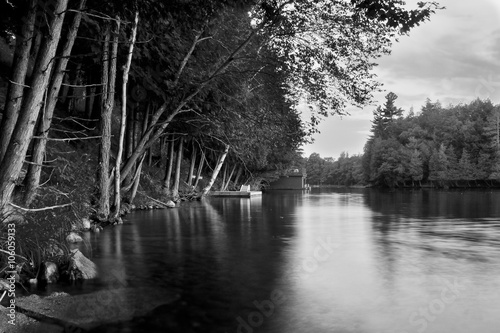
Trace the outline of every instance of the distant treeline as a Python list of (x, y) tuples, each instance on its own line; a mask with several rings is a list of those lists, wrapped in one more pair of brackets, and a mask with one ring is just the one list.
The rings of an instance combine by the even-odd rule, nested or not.
[[(344, 185), (361, 184), (392, 187), (421, 186), (453, 187), (458, 186), (488, 186), (497, 185), (500, 177), (499, 130), (499, 106), (495, 106), (488, 100), (476, 100), (470, 103), (444, 107), (438, 102), (426, 101), (420, 112), (416, 114), (411, 110), (407, 116), (403, 116), (403, 110), (395, 106), (397, 96), (390, 92), (386, 97), (386, 103), (375, 110), (371, 130), (372, 134), (365, 145), (363, 156), (350, 156), (343, 154), (337, 161), (330, 158), (322, 159), (316, 154), (312, 154), (307, 160), (308, 183), (313, 184), (335, 184)], [(318, 165), (322, 165), (322, 171), (318, 172)]]

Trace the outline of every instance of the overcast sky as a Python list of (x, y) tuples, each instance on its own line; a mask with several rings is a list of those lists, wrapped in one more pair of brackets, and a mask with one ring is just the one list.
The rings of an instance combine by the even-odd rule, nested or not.
[[(394, 43), (392, 55), (381, 58), (375, 71), (384, 86), (385, 92), (376, 95), (377, 105), (385, 103), (384, 96), (391, 91), (399, 95), (396, 105), (408, 112), (411, 106), (417, 113), (428, 97), (433, 101), (439, 100), (443, 105), (467, 103), (476, 98), (490, 98), (494, 104), (500, 103), (500, 0), (436, 0), (447, 9), (438, 11), (429, 21), (411, 31), (409, 36), (401, 37), (399, 43)], [(351, 116), (341, 118), (336, 116), (325, 119), (319, 128), (321, 133), (315, 135), (315, 143), (303, 147), (305, 157), (316, 151), (323, 157), (338, 157), (343, 150), (351, 154), (362, 153), (371, 126), (372, 112), (375, 106), (362, 109), (350, 109)], [(407, 0), (408, 6), (419, 1)]]

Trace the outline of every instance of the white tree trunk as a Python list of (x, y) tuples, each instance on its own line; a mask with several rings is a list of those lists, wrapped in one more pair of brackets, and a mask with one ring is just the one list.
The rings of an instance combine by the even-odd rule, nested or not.
[(139, 17), (137, 11), (136, 13), (134, 23), (132, 30), (128, 52), (127, 60), (123, 70), (122, 94), (121, 117), (121, 121), (119, 143), (119, 147), (116, 159), (115, 170), (115, 210), (114, 217), (119, 217), (120, 206), (121, 202), (121, 198), (120, 194), (121, 186), (120, 171), (124, 144), (125, 132), (127, 120), (126, 105), (127, 107), (127, 86), (132, 57), (136, 36), (138, 21)]
[(226, 157), (229, 151), (229, 145), (226, 145), (225, 150), (221, 156), (218, 162), (216, 167), (213, 172), (210, 180), (208, 185), (203, 189), (202, 194), (202, 195), (206, 195), (210, 190), (214, 183), (218, 175)]
[(176, 200), (179, 196), (180, 175), (181, 171), (181, 166), (183, 154), (183, 145), (184, 137), (183, 139), (181, 136), (177, 154), (176, 167), (176, 171), (174, 180), (174, 184), (172, 190), (172, 197)]

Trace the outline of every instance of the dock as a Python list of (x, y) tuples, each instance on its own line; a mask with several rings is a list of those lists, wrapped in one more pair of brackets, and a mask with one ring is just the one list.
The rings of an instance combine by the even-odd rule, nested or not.
[(262, 191), (214, 191), (210, 193), (211, 196), (218, 197), (232, 197), (245, 198), (249, 198), (258, 196), (262, 196)]

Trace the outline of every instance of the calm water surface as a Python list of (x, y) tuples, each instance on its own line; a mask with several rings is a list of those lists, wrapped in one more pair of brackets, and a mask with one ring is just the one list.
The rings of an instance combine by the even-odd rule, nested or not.
[(384, 191), (363, 189), (302, 192), (279, 192), (252, 199), (211, 198), (174, 209), (137, 212), (128, 216), (125, 224), (98, 234), (87, 235), (93, 246), (92, 257), (99, 267), (102, 279), (98, 281), (99, 288), (110, 288), (113, 276), (130, 287), (151, 286), (177, 291), (181, 299), (172, 306), (158, 309), (148, 317), (98, 329), (99, 332), (170, 332), (161, 319), (165, 316), (184, 325), (178, 332), (270, 332), (408, 333), (415, 332), (498, 333), (500, 325), (500, 192), (490, 191), (455, 192), (451, 191)]

